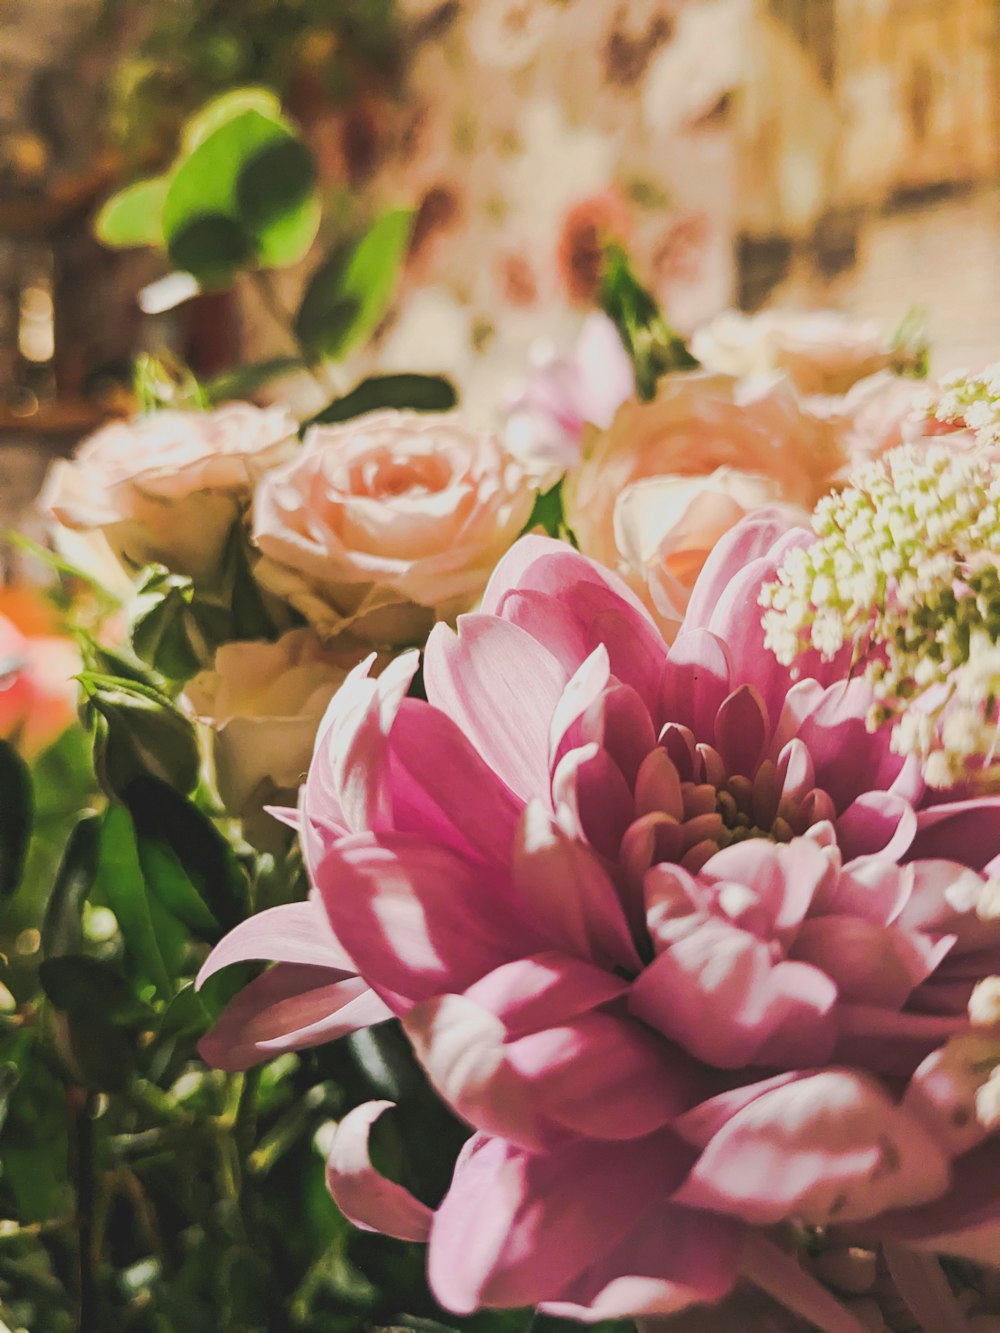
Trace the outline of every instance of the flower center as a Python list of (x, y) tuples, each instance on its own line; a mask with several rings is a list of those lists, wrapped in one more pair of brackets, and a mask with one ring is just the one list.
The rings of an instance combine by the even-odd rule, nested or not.
[(740, 764), (728, 763), (714, 746), (696, 742), (688, 728), (671, 723), (664, 731), (661, 742), (640, 764), (634, 790), (636, 816), (622, 838), (621, 855), (626, 869), (639, 879), (654, 863), (674, 862), (695, 874), (718, 850), (756, 837), (786, 843), (822, 820), (834, 819), (835, 808), (829, 794), (814, 785), (812, 761), (805, 746), (797, 739), (787, 745), (776, 762), (766, 758), (742, 765), (752, 770), (752, 777), (739, 771)]

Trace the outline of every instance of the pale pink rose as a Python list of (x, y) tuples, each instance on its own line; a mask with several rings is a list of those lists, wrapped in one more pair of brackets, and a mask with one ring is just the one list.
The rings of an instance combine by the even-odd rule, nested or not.
[(626, 579), (647, 605), (667, 639), (672, 639), (678, 630), (697, 577), (718, 540), (750, 512), (783, 509), (788, 521), (809, 525), (809, 514), (799, 507), (781, 504), (781, 489), (776, 480), (722, 466), (705, 477), (660, 476), (643, 479), (623, 489), (614, 510), (614, 535)]
[(261, 797), (272, 799), (276, 792), (294, 790), (300, 785), (308, 767), (317, 730), (328, 704), (347, 675), (363, 656), (359, 651), (327, 649), (311, 629), (299, 627), (284, 634), (277, 642), (230, 642), (218, 648), (212, 669), (201, 672), (187, 685), (187, 700), (194, 711), (211, 730), (215, 772), (220, 794), (230, 814), (237, 815), (258, 809)]
[(898, 376), (888, 371), (882, 371), (857, 382), (839, 402), (838, 409), (848, 421), (846, 444), (852, 461), (880, 457), (889, 450), (905, 442), (940, 432), (940, 424), (926, 419), (921, 407), (927, 395), (926, 385), (918, 380)]
[(585, 319), (572, 353), (560, 356), (550, 344), (538, 345), (532, 350), (532, 364), (524, 381), (511, 395), (506, 404), (505, 442), (510, 450), (533, 472), (552, 479), (579, 461), (581, 437), (586, 423), (607, 429), (620, 405), (636, 392), (631, 362), (611, 319), (595, 311)]
[(297, 448), (297, 424), (284, 407), (260, 409), (245, 403), (232, 403), (207, 413), (164, 411), (108, 425), (84, 441), (73, 458), (55, 463), (41, 502), (65, 527), (82, 532), (102, 531), (116, 557), (130, 570), (155, 562), (196, 578), (208, 576), (216, 569), (230, 528), (247, 507), (256, 481), (268, 469), (290, 458)]
[(295, 606), (325, 637), (346, 630), (370, 642), (391, 645), (421, 640), (436, 619), (448, 619), (475, 602), (498, 560), (523, 528), (532, 508), (533, 492), (525, 472), (490, 434), (473, 432), (456, 416), (382, 411), (333, 427), (311, 429), (299, 457), (265, 477), (255, 497), (254, 538), (263, 554), (255, 572), (263, 585)]
[(706, 369), (746, 377), (784, 371), (802, 394), (844, 394), (858, 381), (887, 367), (892, 358), (892, 349), (876, 321), (859, 321), (839, 311), (798, 312), (772, 309), (753, 316), (727, 310), (693, 334), (692, 352)]
[[(668, 563), (664, 572), (671, 602), (682, 612), (686, 594), (716, 539), (750, 509), (780, 503), (810, 511), (845, 462), (842, 421), (807, 412), (786, 380), (778, 379), (743, 385), (729, 376), (696, 372), (665, 377), (653, 402), (628, 401), (620, 408), (608, 430), (585, 439), (583, 464), (568, 478), (565, 495), (568, 522), (584, 552), (621, 573), (634, 587), (646, 584), (645, 570), (662, 544)], [(661, 479), (672, 492), (671, 508), (657, 521), (654, 507), (632, 488), (648, 479)], [(687, 491), (677, 489), (685, 480), (700, 483)]]

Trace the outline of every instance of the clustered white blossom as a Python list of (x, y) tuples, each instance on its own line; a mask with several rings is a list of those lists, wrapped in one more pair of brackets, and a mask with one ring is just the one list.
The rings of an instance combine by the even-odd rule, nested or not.
[(976, 434), (977, 444), (991, 449), (1000, 444), (1000, 362), (974, 374), (964, 371), (954, 372), (941, 378), (938, 391), (928, 394), (923, 406), (924, 414), (927, 419), (950, 425), (963, 425)]
[[(983, 450), (954, 451), (940, 444), (898, 447), (881, 460), (860, 465), (843, 491), (824, 497), (813, 514), (817, 542), (790, 551), (773, 582), (761, 592), (765, 643), (784, 665), (793, 666), (801, 653), (815, 649), (825, 661), (850, 648), (876, 695), (868, 720), (871, 729), (892, 723), (894, 750), (920, 757), (928, 783), (942, 788), (960, 780), (995, 781), (1000, 775), (1000, 463)], [(1000, 431), (1000, 383), (996, 406)]]

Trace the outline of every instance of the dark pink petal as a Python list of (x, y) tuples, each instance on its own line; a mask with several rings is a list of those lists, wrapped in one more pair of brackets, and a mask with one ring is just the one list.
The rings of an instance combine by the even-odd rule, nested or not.
[(589, 1321), (644, 1315), (664, 1315), (686, 1308), (689, 1304), (715, 1302), (727, 1295), (736, 1278), (743, 1228), (731, 1219), (667, 1204), (655, 1210), (614, 1250), (589, 1267), (566, 1288), (558, 1302), (544, 1302), (541, 1310), (552, 1315)]
[(721, 703), (715, 719), (715, 744), (729, 774), (754, 775), (770, 738), (771, 730), (766, 707), (758, 691), (749, 685), (741, 685)]
[(964, 1009), (959, 1014), (943, 1016), (931, 1013), (897, 1012), (876, 1006), (844, 1002), (837, 1007), (838, 1034), (833, 1056), (838, 1062), (856, 1064), (886, 1075), (909, 1077), (922, 1060), (951, 1036), (965, 1027), (967, 1020)]
[(627, 992), (629, 984), (625, 979), (606, 970), (575, 958), (555, 953), (545, 953), (518, 959), (503, 965), (473, 984), (466, 993), (466, 997), (501, 1020), (509, 1039), (564, 1022), (619, 998)]
[(816, 969), (801, 963), (774, 961), (767, 943), (721, 920), (710, 918), (658, 956), (634, 983), (630, 998), (630, 1011), (699, 1058), (720, 1068), (739, 1068), (752, 1063), (784, 1067), (825, 1060), (833, 1046), (833, 1009), (838, 995), (832, 982)]
[(554, 769), (558, 761), (574, 743), (568, 739), (577, 733), (579, 720), (607, 688), (610, 681), (610, 664), (606, 647), (599, 645), (582, 662), (567, 683), (558, 701), (552, 716), (548, 747), (549, 769)]
[(694, 1147), (704, 1149), (736, 1113), (769, 1091), (810, 1076), (808, 1071), (790, 1071), (729, 1089), (709, 1098), (693, 1107), (675, 1119), (672, 1126), (673, 1130)]
[(710, 885), (727, 882), (749, 889), (763, 915), (765, 935), (774, 935), (783, 946), (789, 944), (817, 898), (822, 898), (836, 878), (838, 867), (837, 857), (810, 838), (797, 838), (788, 844), (775, 844), (763, 839), (756, 839), (724, 849), (716, 854), (701, 868), (700, 880)]
[(445, 847), (409, 835), (389, 834), (378, 840), (360, 834), (343, 840), (329, 853), (316, 878), (330, 918), (363, 975), (381, 992), (390, 992), (415, 1001), (449, 990), (461, 990), (499, 965), (538, 948), (537, 938), (506, 897), (503, 882), (488, 871)]
[(878, 855), (885, 860), (893, 862), (902, 859), (911, 845), (917, 829), (917, 816), (909, 802), (886, 791), (868, 791), (856, 798), (836, 820), (838, 842), (845, 860), (871, 855)]
[(407, 698), (400, 708), (390, 738), (393, 818), (394, 826), (401, 831), (440, 841), (471, 858), (479, 858), (500, 865), (509, 864), (522, 803), (483, 760), (452, 720), (423, 701)]
[(340, 1211), (356, 1226), (364, 1230), (374, 1230), (406, 1241), (424, 1241), (429, 1236), (433, 1212), (402, 1186), (381, 1175), (372, 1164), (369, 1155), (369, 1138), (372, 1127), (379, 1117), (395, 1104), (387, 1101), (373, 1101), (359, 1106), (348, 1113), (337, 1127), (327, 1165), (327, 1185)]
[(581, 745), (593, 741), (614, 760), (630, 787), (634, 786), (640, 766), (656, 745), (656, 737), (648, 709), (637, 693), (628, 686), (616, 686), (602, 692), (586, 709), (564, 739), (563, 745)]
[(807, 747), (814, 762), (817, 785), (830, 795), (838, 811), (844, 811), (862, 792), (887, 790), (904, 767), (904, 759), (890, 750), (889, 728), (882, 728), (873, 733), (867, 729), (866, 719), (872, 696), (870, 688), (860, 677), (852, 680), (840, 680), (817, 694), (808, 713), (798, 722), (798, 735)]
[(566, 672), (545, 648), (518, 626), (489, 615), (467, 615), (459, 618), (457, 635), (442, 623), (433, 628), (424, 654), (424, 678), (428, 701), (453, 720), (478, 752), (513, 792), (523, 799), (549, 796), (548, 739), (553, 712), (568, 679)]
[[(877, 1232), (882, 1236), (925, 1243), (933, 1247), (940, 1236), (972, 1231), (979, 1228), (997, 1229), (1000, 1225), (1000, 1145), (995, 1135), (991, 1137), (953, 1161), (950, 1185), (939, 1197), (916, 1207), (889, 1213), (877, 1219)], [(962, 1250), (942, 1245), (944, 1252), (961, 1254)]]
[(525, 1148), (538, 1149), (551, 1145), (568, 1131), (597, 1140), (636, 1139), (664, 1126), (694, 1099), (701, 1082), (696, 1066), (626, 1019), (595, 1012), (581, 1014), (558, 1025), (509, 1041), (503, 1022), (465, 996), (448, 995), (417, 1005), (403, 1022), (418, 1057), (434, 1087), (459, 1115), (478, 1129), (501, 1136)]
[(672, 646), (663, 679), (660, 714), (664, 723), (680, 723), (690, 728), (696, 739), (712, 743), (715, 738), (715, 720), (720, 707), (731, 691), (732, 672), (729, 654), (722, 640), (705, 630), (695, 630), (680, 635)]
[(514, 884), (523, 904), (551, 935), (553, 942), (584, 959), (591, 959), (606, 966), (638, 970), (639, 961), (622, 904), (614, 885), (590, 848), (563, 832), (539, 803), (528, 806), (520, 826), (514, 857)]
[(836, 983), (841, 1000), (893, 1009), (901, 1009), (912, 991), (931, 975), (949, 951), (953, 941), (947, 937), (936, 942), (921, 934), (896, 927), (882, 926), (856, 917), (828, 915), (803, 922), (789, 953), (790, 958), (816, 966)]
[(689, 1164), (688, 1151), (667, 1133), (623, 1143), (576, 1142), (543, 1154), (529, 1154), (499, 1139), (478, 1137), (457, 1165), (452, 1186), (434, 1217), (428, 1259), (430, 1285), (440, 1303), (453, 1313), (468, 1313), (483, 1306), (510, 1308), (558, 1299), (569, 1283), (635, 1231), (651, 1208), (670, 1194)]
[(939, 1195), (949, 1184), (949, 1163), (936, 1141), (917, 1119), (894, 1104), (874, 1079), (850, 1070), (829, 1069), (767, 1092), (736, 1113), (711, 1140), (675, 1198), (685, 1204), (734, 1214), (755, 1225), (768, 1225), (794, 1216), (814, 1225), (859, 1221), (891, 1208), (922, 1203)]
[(913, 885), (913, 867), (899, 867), (878, 857), (866, 857), (846, 864), (840, 874), (814, 901), (813, 914), (836, 914), (857, 916), (879, 924), (888, 924), (896, 921), (909, 899)]
[[(386, 739), (419, 662), (417, 653), (407, 653), (394, 660), (375, 682), (354, 671), (339, 689), (327, 713), (317, 746), (325, 746), (329, 754), (333, 788), (348, 828), (357, 831), (391, 828), (391, 807)], [(311, 818), (322, 806), (323, 790), (312, 791), (307, 784), (306, 809)]]
[[(788, 517), (777, 510), (755, 515), (739, 523), (717, 542), (697, 579), (688, 604), (683, 629), (708, 628), (713, 613), (735, 575), (754, 562), (767, 555), (789, 530)], [(804, 541), (812, 541), (812, 535), (801, 529)]]
[(620, 770), (607, 753), (593, 743), (568, 752), (557, 766), (552, 779), (552, 797), (557, 813), (563, 812), (574, 833), (588, 842), (597, 851), (610, 860), (617, 859), (621, 842), (634, 812), (632, 794)]
[(975, 869), (981, 869), (1000, 852), (1000, 797), (990, 796), (938, 805), (919, 812), (917, 833), (910, 850), (910, 859), (946, 859), (960, 862)]
[(199, 1052), (208, 1063), (230, 1072), (243, 1070), (283, 1052), (319, 1045), (391, 1017), (391, 1012), (360, 977), (340, 978), (341, 974), (324, 968), (280, 963), (245, 986), (225, 1008), (211, 1031), (199, 1042)]
[[(620, 578), (561, 543), (534, 536), (522, 538), (499, 563), (483, 597), (482, 612), (513, 620), (539, 640), (571, 674), (601, 642), (608, 648), (613, 674), (623, 683), (634, 687), (647, 702), (655, 700), (666, 647), (647, 611)], [(553, 599), (552, 615), (525, 617), (525, 604), (532, 593)]]
[(652, 867), (643, 877), (643, 888), (646, 910), (646, 924), (653, 946), (657, 953), (670, 948), (679, 940), (695, 931), (704, 921), (711, 905), (711, 897), (709, 889), (681, 866), (662, 862)]
[(321, 901), (311, 896), (307, 901), (278, 906), (258, 913), (233, 928), (212, 951), (199, 972), (196, 982), (198, 988), (218, 970), (233, 963), (249, 961), (272, 961), (312, 965), (338, 971), (344, 976), (355, 975), (357, 969), (333, 933)]
[(934, 1051), (917, 1068), (906, 1089), (902, 1105), (922, 1122), (938, 1139), (951, 1157), (960, 1156), (975, 1147), (987, 1137), (988, 1132), (976, 1116), (976, 1095), (984, 1079), (984, 1071), (976, 1066), (976, 1054), (989, 1061), (993, 1055), (996, 1045), (990, 1036), (970, 1033)]

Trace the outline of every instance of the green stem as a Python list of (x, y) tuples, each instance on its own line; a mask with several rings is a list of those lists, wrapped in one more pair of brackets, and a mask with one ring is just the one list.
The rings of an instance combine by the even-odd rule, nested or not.
[(78, 1264), (79, 1333), (101, 1333), (95, 1235), (95, 1217), (97, 1198), (97, 1180), (93, 1123), (94, 1095), (78, 1087), (68, 1087), (67, 1097), (71, 1118), (72, 1157), (76, 1196), (76, 1220)]

